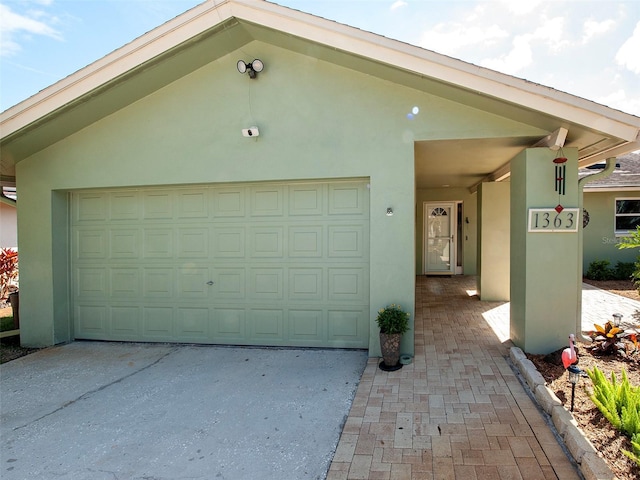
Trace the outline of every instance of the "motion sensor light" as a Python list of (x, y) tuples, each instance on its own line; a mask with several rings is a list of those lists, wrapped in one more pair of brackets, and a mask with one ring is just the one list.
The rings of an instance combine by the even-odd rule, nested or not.
[(242, 60), (237, 61), (237, 69), (241, 74), (248, 73), (249, 77), (252, 79), (256, 78), (258, 72), (260, 72), (264, 69), (264, 65), (262, 61), (258, 59), (254, 59), (251, 63), (247, 64)]

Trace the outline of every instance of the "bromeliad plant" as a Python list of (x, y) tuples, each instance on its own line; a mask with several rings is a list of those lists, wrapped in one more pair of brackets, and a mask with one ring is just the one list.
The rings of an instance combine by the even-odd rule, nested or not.
[(625, 369), (622, 370), (622, 381), (618, 382), (614, 373), (611, 374), (610, 382), (598, 368), (591, 370), (587, 370), (587, 374), (592, 381), (594, 386), (593, 394), (589, 397), (607, 420), (618, 430), (630, 438), (633, 451), (621, 450), (624, 454), (640, 466), (640, 387), (630, 385)]
[(611, 354), (619, 355), (624, 358), (630, 358), (639, 352), (639, 347), (636, 332), (628, 332), (621, 328), (616, 326), (609, 320), (604, 327), (594, 323), (595, 330), (587, 333), (591, 338), (593, 343), (585, 348), (589, 350), (594, 354), (598, 354), (602, 355)]
[(396, 304), (391, 304), (379, 310), (376, 320), (381, 333), (390, 334), (402, 334), (409, 330), (409, 313), (403, 311), (401, 306)]
[(0, 249), (0, 300), (5, 300), (9, 295), (11, 293), (17, 290), (18, 272), (18, 252), (9, 248)]

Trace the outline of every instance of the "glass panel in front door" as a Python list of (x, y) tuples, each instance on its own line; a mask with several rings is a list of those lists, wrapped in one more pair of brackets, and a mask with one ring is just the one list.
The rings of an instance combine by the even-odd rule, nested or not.
[(451, 251), (452, 236), (453, 234), (452, 229), (453, 223), (451, 206), (429, 206), (427, 221), (427, 272), (452, 272), (452, 267), (451, 260), (453, 260), (453, 255)]

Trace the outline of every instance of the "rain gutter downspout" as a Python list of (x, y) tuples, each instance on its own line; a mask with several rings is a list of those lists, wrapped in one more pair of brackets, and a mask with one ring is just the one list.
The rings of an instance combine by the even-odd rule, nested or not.
[[(576, 323), (577, 338), (585, 342), (590, 342), (591, 338), (582, 334), (582, 290), (583, 258), (583, 226), (579, 225), (578, 252), (578, 268), (579, 272), (578, 295), (578, 305)], [(610, 157), (606, 159), (605, 168), (600, 172), (582, 178), (578, 180), (579, 205), (580, 211), (583, 211), (584, 195), (583, 189), (585, 185), (599, 179), (607, 177), (614, 171), (616, 164), (617, 157)]]
[(17, 201), (8, 197), (1, 193), (0, 194), (0, 203), (1, 203), (17, 208)]

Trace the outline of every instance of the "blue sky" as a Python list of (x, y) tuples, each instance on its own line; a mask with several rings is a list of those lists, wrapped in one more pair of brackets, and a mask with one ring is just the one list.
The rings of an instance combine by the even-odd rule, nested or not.
[[(280, 4), (330, 19), (558, 89), (640, 116), (640, 0), (615, 1), (555, 0), (446, 0), (278, 0)], [(196, 5), (203, 0), (0, 0), (0, 112), (10, 107)]]

